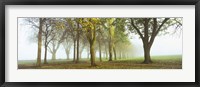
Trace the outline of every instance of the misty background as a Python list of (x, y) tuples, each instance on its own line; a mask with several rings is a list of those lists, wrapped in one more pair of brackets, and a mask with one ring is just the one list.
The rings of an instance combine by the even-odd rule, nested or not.
[[(29, 25), (24, 24), (23, 18), (18, 18), (18, 60), (33, 60), (37, 59), (37, 41), (33, 41), (30, 37), (36, 31)], [(151, 56), (166, 55), (182, 55), (182, 31), (175, 34), (169, 34), (158, 36), (156, 37), (152, 47), (151, 50)], [(134, 47), (134, 51), (133, 53), (135, 57), (143, 57), (143, 46), (142, 41), (139, 37), (139, 36), (133, 33), (131, 33), (131, 35), (130, 40)], [(64, 49), (62, 45), (61, 44), (56, 54), (57, 59), (66, 59), (66, 57), (67, 57)], [(82, 58), (87, 58), (87, 52), (85, 51), (83, 51), (82, 56)], [(74, 58), (73, 57), (73, 47), (71, 48), (70, 59)], [(47, 59), (51, 59), (51, 57), (52, 57), (50, 52), (48, 52), (47, 55)], [(169, 32), (173, 32), (174, 28), (170, 28), (166, 30)], [(42, 50), (42, 54), (44, 54), (44, 46), (43, 44)], [(100, 56), (99, 55), (98, 50), (96, 53), (96, 57)], [(44, 57), (44, 55), (42, 55), (42, 60)], [(104, 58), (104, 53), (103, 56)]]

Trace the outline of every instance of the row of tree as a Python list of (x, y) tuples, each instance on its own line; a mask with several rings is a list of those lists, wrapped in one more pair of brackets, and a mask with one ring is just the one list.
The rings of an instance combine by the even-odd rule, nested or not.
[(133, 46), (130, 41), (130, 35), (135, 34), (139, 35), (143, 43), (144, 53), (144, 63), (152, 63), (150, 55), (150, 50), (152, 46), (156, 36), (168, 33), (166, 30), (170, 27), (174, 28), (175, 33), (177, 30), (182, 28), (182, 18), (26, 18), (26, 22), (32, 25), (38, 32), (34, 35), (37, 37), (38, 47), (37, 62), (37, 66), (41, 66), (41, 53), (42, 45), (44, 45), (45, 52), (44, 57), (44, 63), (47, 64), (47, 50), (52, 54), (52, 60), (56, 60), (56, 53), (60, 46), (61, 45), (64, 47), (68, 60), (72, 47), (74, 52), (73, 59), (74, 63), (78, 63), (83, 51), (86, 50), (91, 62), (91, 66), (96, 66), (95, 60), (96, 58), (96, 50), (99, 54), (99, 60), (102, 61), (102, 55), (104, 54), (106, 58), (109, 58), (108, 61), (112, 61), (114, 57), (114, 59), (121, 58), (132, 57), (134, 52)]

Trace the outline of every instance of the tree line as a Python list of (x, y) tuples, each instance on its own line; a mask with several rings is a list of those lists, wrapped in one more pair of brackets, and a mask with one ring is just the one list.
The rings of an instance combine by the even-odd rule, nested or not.
[(134, 52), (133, 45), (130, 41), (130, 37), (133, 33), (139, 36), (143, 43), (144, 57), (144, 63), (148, 64), (152, 62), (150, 54), (150, 51), (156, 36), (168, 34), (167, 29), (170, 27), (174, 28), (174, 32), (175, 32), (182, 28), (182, 18), (26, 18), (25, 20), (33, 27), (37, 30), (35, 37), (37, 40), (38, 47), (37, 54), (37, 61), (36, 65), (41, 67), (41, 50), (43, 46), (45, 50), (44, 57), (44, 64), (48, 64), (47, 57), (47, 50), (52, 54), (52, 60), (56, 60), (56, 53), (61, 45), (65, 50), (66, 56), (68, 60), (72, 48), (73, 50), (73, 63), (79, 63), (79, 61), (82, 56), (82, 53), (85, 49), (87, 53), (87, 58), (89, 58), (92, 66), (96, 66), (95, 60), (96, 59), (96, 53), (98, 50), (99, 59), (100, 63), (102, 61), (102, 57), (108, 58), (108, 61), (112, 61), (118, 59), (132, 57)]

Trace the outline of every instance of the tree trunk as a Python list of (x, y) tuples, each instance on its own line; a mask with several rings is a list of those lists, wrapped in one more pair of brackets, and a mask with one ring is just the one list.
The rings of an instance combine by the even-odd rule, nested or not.
[(105, 43), (105, 52), (106, 60), (108, 58), (107, 49), (106, 50), (107, 47)]
[(122, 57), (122, 53), (120, 49), (119, 54), (119, 59), (123, 58)]
[(87, 57), (89, 60), (90, 56), (89, 58), (90, 54), (90, 51), (88, 49)]
[(77, 31), (77, 58), (76, 63), (80, 62), (79, 61), (79, 31)]
[(116, 55), (116, 50), (114, 45), (113, 49), (114, 53), (114, 59), (117, 60)]
[(83, 58), (82, 57), (82, 52), (80, 52), (79, 55), (79, 59)]
[(69, 59), (69, 54), (70, 56), (69, 52), (70, 53), (66, 48), (65, 50), (67, 58), (68, 61)]
[(69, 55), (71, 54), (67, 53), (67, 60), (69, 60)]
[(102, 62), (101, 51), (101, 41), (99, 39), (98, 43), (99, 41), (99, 56), (100, 62)]
[(95, 61), (95, 56), (94, 43), (92, 44), (90, 44), (90, 48), (91, 60), (91, 66), (96, 66)]
[(41, 66), (41, 54), (42, 40), (42, 25), (43, 25), (42, 21), (43, 21), (41, 17), (39, 20), (39, 25), (40, 23), (39, 27), (38, 38), (38, 49), (37, 58), (37, 62), (36, 66)]
[(147, 64), (152, 63), (150, 55), (150, 47), (148, 47), (148, 44), (144, 43), (143, 43), (144, 45), (143, 49), (144, 47), (144, 55), (145, 59), (144, 57), (144, 62), (143, 63)]
[(53, 51), (52, 54), (52, 60), (56, 60), (56, 51)]
[(74, 40), (74, 55), (73, 62), (75, 62), (76, 58), (76, 40)]
[(112, 42), (110, 40), (109, 47), (109, 61), (112, 61), (113, 47)]
[(84, 50), (85, 46), (85, 45), (84, 43), (80, 51), (79, 55), (79, 59), (83, 58), (82, 57), (82, 54)]
[[(148, 29), (149, 25), (148, 27), (149, 20), (147, 19), (143, 19), (145, 20), (144, 25), (144, 35), (143, 42), (144, 54), (144, 58), (145, 56), (144, 61), (143, 63), (147, 64), (152, 63), (150, 56), (150, 51), (149, 38), (149, 29), (148, 31), (149, 27)], [(152, 36), (152, 38), (153, 38), (153, 37)]]
[(45, 51), (44, 60), (44, 64), (47, 64), (47, 45), (45, 45)]

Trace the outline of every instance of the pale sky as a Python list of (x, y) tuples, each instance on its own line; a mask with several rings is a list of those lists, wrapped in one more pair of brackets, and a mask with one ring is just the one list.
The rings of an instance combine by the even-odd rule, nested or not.
[[(151, 56), (160, 55), (181, 55), (182, 53), (182, 33), (177, 33), (179, 34), (170, 34), (159, 36), (156, 37), (154, 41), (153, 45), (151, 49)], [(21, 60), (35, 60), (37, 56), (37, 42), (31, 42), (29, 37), (33, 32), (29, 25), (23, 25), (22, 23), (22, 19), (19, 18), (18, 29), (18, 59)], [(138, 35), (132, 34), (133, 38), (130, 40), (134, 46), (135, 50), (135, 56), (143, 56), (143, 47), (142, 40), (138, 38)], [(62, 45), (61, 44), (59, 49), (56, 54), (57, 59), (65, 58), (66, 60), (66, 55)], [(44, 45), (42, 48), (42, 60), (44, 57)], [(84, 51), (82, 55), (82, 57), (87, 57), (87, 55), (85, 51)], [(48, 52), (47, 58), (50, 59), (51, 59), (51, 53)], [(71, 50), (70, 58), (74, 57), (73, 56), (73, 50)], [(168, 31), (171, 32), (173, 31), (173, 28), (169, 28)], [(98, 58), (98, 51), (96, 54)]]

